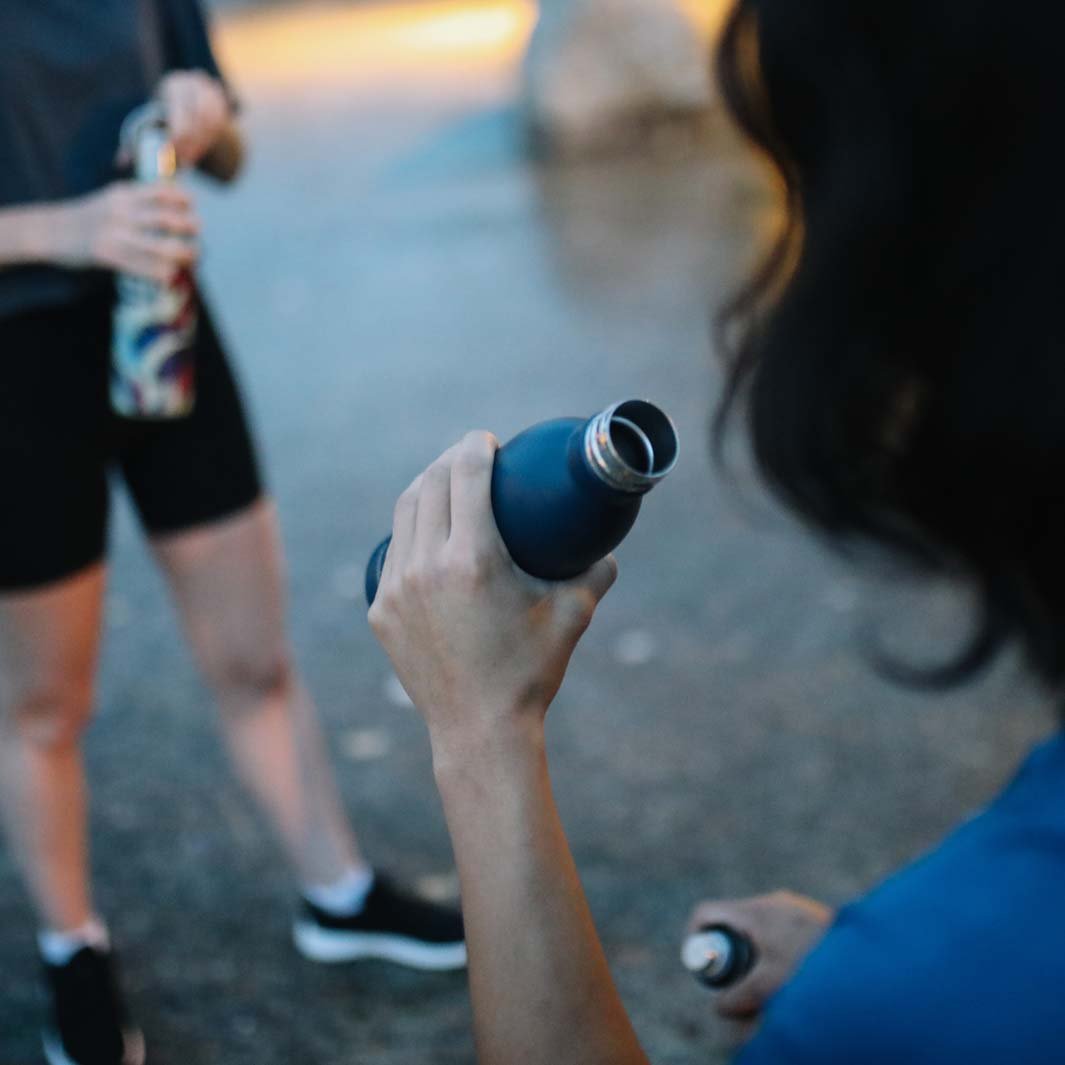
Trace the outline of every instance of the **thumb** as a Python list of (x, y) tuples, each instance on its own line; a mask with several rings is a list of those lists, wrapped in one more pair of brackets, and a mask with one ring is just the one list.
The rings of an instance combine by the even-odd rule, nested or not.
[(549, 596), (555, 605), (558, 619), (569, 636), (580, 637), (589, 626), (600, 602), (616, 580), (618, 569), (613, 556), (608, 556), (579, 577), (569, 581), (547, 586)]
[(609, 555), (590, 568), (585, 574), (567, 583), (572, 589), (589, 592), (597, 605), (605, 597), (616, 581), (619, 571), (617, 561), (613, 555)]

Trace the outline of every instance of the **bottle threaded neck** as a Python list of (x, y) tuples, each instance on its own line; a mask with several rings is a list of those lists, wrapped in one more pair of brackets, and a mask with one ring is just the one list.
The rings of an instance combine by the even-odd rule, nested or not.
[(626, 493), (645, 494), (672, 471), (676, 464), (678, 452), (678, 440), (674, 424), (660, 408), (644, 400), (631, 400), (616, 404), (589, 420), (584, 432), (584, 457), (593, 474), (612, 488)]
[(131, 112), (124, 121), (120, 133), (120, 144), (127, 154), (138, 180), (148, 182), (175, 178), (178, 169), (176, 151), (170, 136), (169, 127), (164, 110), (158, 101), (150, 101)]

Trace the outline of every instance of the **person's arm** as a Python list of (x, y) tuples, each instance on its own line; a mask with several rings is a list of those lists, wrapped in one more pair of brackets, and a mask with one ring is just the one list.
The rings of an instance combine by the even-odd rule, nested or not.
[(164, 284), (179, 270), (193, 264), (199, 254), (195, 240), (199, 227), (191, 197), (180, 186), (167, 183), (148, 185), (115, 183), (97, 192), (69, 201), (0, 208), (0, 268), (30, 263), (44, 263), (71, 269), (98, 267), (133, 274)]
[(463, 734), (460, 750), (453, 750), (438, 735), (433, 742), (435, 772), (458, 862), (466, 926), (478, 1057), (482, 1065), (647, 1065), (608, 968), (551, 791), (541, 722), (531, 719), (480, 737)]
[(544, 747), (544, 716), (561, 683), (572, 652), (617, 573), (611, 558), (575, 582), (551, 586), (533, 583), (517, 573), (500, 540), (491, 511), (490, 488), (495, 442), (484, 433), (469, 436), (418, 478), (397, 504), (391, 545), (370, 623), (392, 658), (399, 677), (429, 726), (435, 771), (455, 849), (466, 923), (476, 1040), (480, 1065), (648, 1065), (612, 980), (553, 799)]
[(53, 258), (57, 241), (58, 213), (55, 205), (31, 205), (33, 206), (0, 208), (0, 267), (31, 263), (47, 262)]

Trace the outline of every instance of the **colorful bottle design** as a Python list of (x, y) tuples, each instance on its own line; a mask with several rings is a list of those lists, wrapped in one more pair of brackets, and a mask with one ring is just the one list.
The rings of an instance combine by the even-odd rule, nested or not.
[[(678, 452), (677, 432), (667, 414), (646, 401), (634, 400), (614, 405), (591, 419), (567, 418), (544, 422), (522, 433), (498, 451), (492, 478), (492, 507), (500, 535), (516, 565), (534, 577), (557, 582), (579, 576), (619, 545), (634, 525), (644, 496), (674, 469)], [(366, 576), (366, 593), (369, 604), (375, 599), (391, 539), (382, 542), (371, 557)]]
[[(117, 295), (113, 318), (111, 393), (112, 406), (117, 413), (130, 419), (167, 419), (185, 416), (192, 411), (195, 400), (195, 343), (198, 320), (196, 288), (191, 271), (183, 269), (167, 285), (124, 274), (116, 278)], [(161, 107), (151, 102), (130, 114), (122, 127), (121, 142), (133, 162), (136, 180), (146, 182), (173, 180), (177, 172), (176, 155)]]

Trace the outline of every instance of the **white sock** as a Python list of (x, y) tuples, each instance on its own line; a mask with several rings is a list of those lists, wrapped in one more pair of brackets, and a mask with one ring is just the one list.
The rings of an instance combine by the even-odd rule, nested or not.
[(97, 917), (93, 917), (80, 927), (67, 932), (58, 932), (51, 930), (43, 930), (38, 933), (38, 946), (43, 959), (52, 966), (64, 966), (81, 950), (87, 946), (104, 953), (110, 951), (110, 937), (105, 924)]
[(372, 869), (366, 866), (350, 868), (342, 877), (332, 884), (307, 886), (303, 892), (304, 897), (315, 906), (334, 916), (341, 917), (355, 916), (363, 910), (366, 899), (374, 884), (374, 874)]

